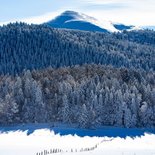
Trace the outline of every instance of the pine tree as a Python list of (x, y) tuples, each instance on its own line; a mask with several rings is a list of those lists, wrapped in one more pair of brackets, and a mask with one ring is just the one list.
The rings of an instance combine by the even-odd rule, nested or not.
[(62, 113), (62, 118), (64, 123), (69, 123), (70, 121), (70, 110), (68, 100), (66, 95), (63, 95), (62, 102), (63, 102)]
[(80, 127), (85, 128), (89, 128), (90, 126), (90, 124), (91, 120), (89, 118), (87, 109), (85, 104), (83, 104), (81, 108), (81, 111), (78, 122)]

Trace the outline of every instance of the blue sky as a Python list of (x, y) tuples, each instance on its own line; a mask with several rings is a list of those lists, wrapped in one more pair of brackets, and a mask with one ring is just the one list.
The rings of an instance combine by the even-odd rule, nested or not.
[(30, 23), (41, 23), (49, 20), (53, 18), (57, 15), (66, 10), (72, 10), (81, 12), (94, 17), (100, 20), (100, 21), (109, 20), (114, 22), (118, 22), (126, 24), (143, 25), (155, 25), (155, 0), (0, 0), (0, 23), (10, 22), (17, 21), (24, 21)]

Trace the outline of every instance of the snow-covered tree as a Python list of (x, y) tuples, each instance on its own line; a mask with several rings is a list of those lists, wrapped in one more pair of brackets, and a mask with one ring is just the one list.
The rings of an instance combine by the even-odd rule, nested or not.
[(89, 118), (88, 112), (87, 108), (85, 104), (83, 104), (81, 108), (81, 110), (78, 121), (79, 126), (83, 128), (89, 128), (91, 124), (90, 125), (91, 120)]
[(62, 106), (63, 104), (62, 111), (62, 118), (63, 122), (68, 123), (70, 122), (71, 118), (70, 117), (70, 113), (69, 102), (66, 95), (63, 95), (62, 102), (63, 103)]

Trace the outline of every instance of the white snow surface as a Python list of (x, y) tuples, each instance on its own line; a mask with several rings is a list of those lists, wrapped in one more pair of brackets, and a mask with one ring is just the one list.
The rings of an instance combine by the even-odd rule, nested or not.
[(91, 17), (85, 14), (77, 12), (73, 12), (73, 13), (73, 15), (71, 13), (72, 13), (72, 11), (70, 11), (71, 16), (75, 17), (73, 18), (75, 19), (69, 20), (68, 20), (64, 23), (75, 21), (82, 21), (91, 23), (101, 28), (105, 29), (110, 32), (116, 32), (120, 31), (118, 30), (114, 27), (112, 22), (108, 21), (105, 20), (101, 22), (95, 18), (93, 17)]
[[(46, 129), (40, 129), (34, 130), (33, 134), (27, 135), (27, 131), (15, 130), (0, 132), (0, 155), (37, 155), (37, 153), (41, 153), (45, 150), (55, 149), (59, 149), (63, 150), (63, 153), (54, 153), (59, 155), (61, 154), (68, 155), (155, 155), (155, 134), (153, 134), (145, 133), (143, 136), (131, 138), (131, 137), (122, 138), (118, 137), (94, 137), (96, 136), (90, 137), (86, 136), (82, 137), (75, 135), (65, 135), (61, 136), (60, 134), (55, 134), (53, 130), (51, 130), (44, 128)], [(96, 144), (97, 146), (98, 147), (91, 151), (80, 152), (81, 148), (91, 148), (95, 146)], [(115, 132), (112, 128), (110, 132)], [(72, 148), (73, 152), (70, 152)], [(77, 152), (73, 151), (76, 150)]]
[[(64, 15), (73, 18), (71, 19), (67, 19), (63, 22), (66, 23), (77, 21), (87, 22), (99, 27), (102, 29), (104, 29), (108, 31), (109, 32), (121, 32), (121, 30), (120, 30), (116, 28), (115, 28), (114, 24), (123, 25), (121, 24), (123, 23), (118, 23), (106, 20), (99, 21), (99, 20), (93, 17), (87, 15), (83, 13), (72, 11), (68, 10), (70, 11), (67, 11), (63, 12), (60, 16), (56, 16), (55, 19), (58, 17), (63, 17)], [(131, 26), (133, 27), (127, 30), (128, 31), (137, 30), (141, 30), (142, 28), (138, 26)], [(128, 26), (130, 25), (125, 25), (123, 24), (124, 26)]]

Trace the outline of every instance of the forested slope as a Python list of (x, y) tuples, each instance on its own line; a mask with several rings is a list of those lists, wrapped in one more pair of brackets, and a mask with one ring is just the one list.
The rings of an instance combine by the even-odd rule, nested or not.
[(86, 32), (78, 31), (65, 30), (53, 29), (49, 27), (41, 25), (27, 25), (23, 23), (17, 23), (1, 27), (0, 28), (0, 73), (6, 74), (7, 73), (13, 74), (20, 73), (25, 69), (38, 69), (45, 68), (49, 66), (56, 68), (63, 66), (72, 66), (77, 64), (81, 65), (86, 63), (90, 64), (90, 63), (111, 65), (115, 67), (119, 67), (136, 68), (147, 70), (155, 70), (155, 31), (141, 31), (118, 33), (114, 34), (114, 33), (109, 34), (105, 33)]
[(83, 127), (87, 128), (92, 127), (97, 127), (105, 125), (129, 127), (151, 127), (155, 126), (155, 72), (144, 72), (133, 70), (123, 69), (118, 69), (111, 67), (99, 65), (82, 65), (84, 66), (67, 67), (56, 69), (50, 68), (43, 70), (30, 72), (30, 71), (23, 72), (20, 76), (15, 77), (7, 76), (1, 76), (0, 85), (0, 123), (4, 124), (17, 123), (36, 123), (59, 121), (65, 123), (76, 123), (79, 127)]
[(79, 31), (63, 30), (55, 29), (42, 25), (27, 25), (23, 23), (16, 23), (0, 27), (0, 124), (25, 123), (37, 123), (58, 121), (66, 123), (75, 123), (80, 127), (88, 128), (93, 127), (97, 127), (105, 125), (129, 127), (155, 127), (155, 43), (155, 31), (135, 31), (119, 33), (100, 33)]

